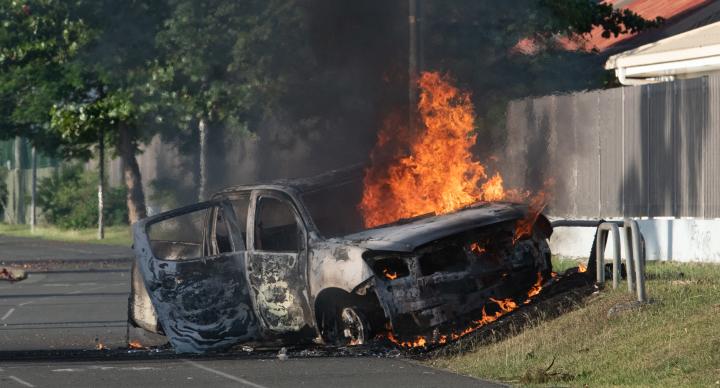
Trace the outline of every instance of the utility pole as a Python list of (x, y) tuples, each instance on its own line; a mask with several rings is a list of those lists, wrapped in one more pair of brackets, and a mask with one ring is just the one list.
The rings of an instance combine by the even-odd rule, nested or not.
[(420, 9), (421, 5), (419, 0), (409, 0), (408, 7), (409, 42), (408, 53), (408, 99), (409, 109), (408, 124), (411, 133), (414, 132), (416, 120), (416, 109), (418, 100), (417, 83), (419, 77), (420, 59), (420, 40), (421, 42), (420, 29), (421, 19), (419, 15), (421, 14)]
[(23, 139), (17, 135), (14, 142), (14, 158), (15, 186), (13, 191), (15, 199), (14, 204), (15, 218), (17, 224), (25, 224), (24, 199), (24, 183), (22, 167), (23, 167)]
[(104, 128), (100, 127), (98, 134), (98, 168), (99, 172), (98, 191), (98, 239), (102, 240), (105, 236), (104, 229), (104, 204), (105, 174), (104, 170), (105, 166), (104, 143)]
[(32, 166), (31, 185), (31, 199), (30, 218), (31, 232), (34, 232), (35, 230), (37, 220), (36, 211), (36, 203), (37, 181), (37, 157), (36, 148), (33, 144), (31, 151), (31, 162)]
[(207, 124), (204, 118), (201, 118), (198, 125), (200, 141), (199, 160), (200, 178), (198, 196), (199, 201), (205, 201), (206, 198), (207, 184)]

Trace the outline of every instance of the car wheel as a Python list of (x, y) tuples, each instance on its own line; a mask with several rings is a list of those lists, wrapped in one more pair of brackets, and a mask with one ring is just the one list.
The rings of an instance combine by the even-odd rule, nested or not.
[(367, 344), (370, 334), (370, 328), (363, 312), (355, 306), (337, 306), (330, 311), (326, 311), (323, 315), (322, 324), (322, 330), (323, 338), (326, 343), (342, 346)]
[(343, 337), (343, 342), (349, 345), (362, 345), (368, 342), (369, 329), (367, 321), (364, 317), (363, 313), (355, 307), (344, 307), (340, 313), (340, 319), (342, 331), (341, 333)]

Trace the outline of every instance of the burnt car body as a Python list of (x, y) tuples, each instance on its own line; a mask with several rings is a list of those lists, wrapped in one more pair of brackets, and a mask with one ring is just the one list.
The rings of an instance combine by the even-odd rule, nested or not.
[(336, 171), (314, 179), (278, 182), (272, 184), (232, 187), (213, 195), (212, 200), (143, 219), (134, 225), (134, 264), (129, 313), (130, 323), (150, 331), (165, 334), (177, 352), (199, 352), (221, 350), (242, 342), (301, 341), (363, 343), (380, 331), (389, 329), (407, 335), (430, 331), (479, 310), (489, 298), (521, 298), (536, 281), (539, 273), (550, 274), (550, 252), (546, 240), (552, 229), (542, 215), (530, 236), (514, 242), (515, 224), (526, 216), (526, 206), (509, 203), (480, 203), (451, 214), (420, 217), (365, 230), (357, 212), (359, 175)]

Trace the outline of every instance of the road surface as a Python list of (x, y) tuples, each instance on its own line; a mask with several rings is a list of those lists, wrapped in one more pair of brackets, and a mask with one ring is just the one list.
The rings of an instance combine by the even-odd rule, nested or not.
[(276, 359), (242, 360), (224, 360), (188, 359), (136, 362), (129, 361), (117, 362), (66, 362), (0, 363), (0, 387), (132, 387), (255, 387), (391, 387), (395, 388), (408, 387), (500, 387), (498, 385), (422, 366), (399, 359), (359, 358), (310, 358), (281, 361)]
[[(0, 387), (145, 387), (299, 387), (494, 387), (498, 385), (426, 367), (400, 358), (358, 357), (291, 357), (283, 362), (270, 353), (218, 357), (182, 358), (170, 352), (127, 351), (126, 322), (130, 274), (128, 268), (94, 270), (92, 263), (106, 259), (111, 251), (123, 256), (122, 249), (115, 250), (103, 246), (39, 242), (35, 245), (28, 245), (26, 239), (0, 237), (0, 257), (23, 261), (43, 262), (32, 257), (91, 263), (78, 269), (27, 273), (29, 278), (18, 282), (0, 281)], [(145, 345), (158, 345), (164, 342), (163, 338), (150, 338), (156, 342)], [(95, 351), (98, 343), (113, 350)], [(79, 268), (76, 264), (67, 268)]]
[(125, 346), (128, 295), (129, 289), (129, 272), (125, 270), (106, 270), (102, 271), (79, 271), (29, 272), (27, 279), (17, 282), (0, 281), (0, 351), (60, 349), (94, 349), (97, 343), (113, 347)]
[(133, 251), (128, 247), (99, 244), (84, 244), (69, 242), (51, 241), (38, 238), (15, 237), (3, 235), (0, 235), (0, 262), (14, 262), (21, 261), (32, 262), (54, 260), (98, 260), (121, 259), (128, 259), (133, 257)]

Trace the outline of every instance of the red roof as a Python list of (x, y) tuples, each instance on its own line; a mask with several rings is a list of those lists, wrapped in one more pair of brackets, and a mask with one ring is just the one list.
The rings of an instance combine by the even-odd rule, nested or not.
[[(653, 19), (658, 16), (666, 19), (670, 19), (683, 13), (706, 4), (712, 0), (607, 0), (607, 2), (616, 5), (617, 7), (629, 9), (648, 19)], [(594, 47), (602, 51), (611, 46), (632, 36), (633, 35), (627, 34), (607, 39), (601, 36), (602, 28), (596, 28), (591, 34), (587, 44), (588, 48)]]
[[(667, 20), (667, 26), (689, 14), (693, 13), (692, 11), (712, 2), (714, 0), (607, 0), (605, 1), (612, 4), (617, 8), (626, 8), (631, 10), (648, 19), (653, 19), (659, 16)], [(559, 41), (565, 48), (572, 50), (588, 50), (595, 49), (602, 51), (636, 36), (629, 34), (624, 34), (617, 37), (605, 38), (602, 37), (602, 27), (597, 27), (592, 31), (590, 35), (579, 39), (560, 38)], [(533, 55), (537, 52), (538, 48), (533, 39), (527, 38), (520, 41), (513, 49), (514, 51), (529, 55)], [(652, 30), (657, 33), (662, 31), (666, 27), (662, 27), (658, 30)]]

